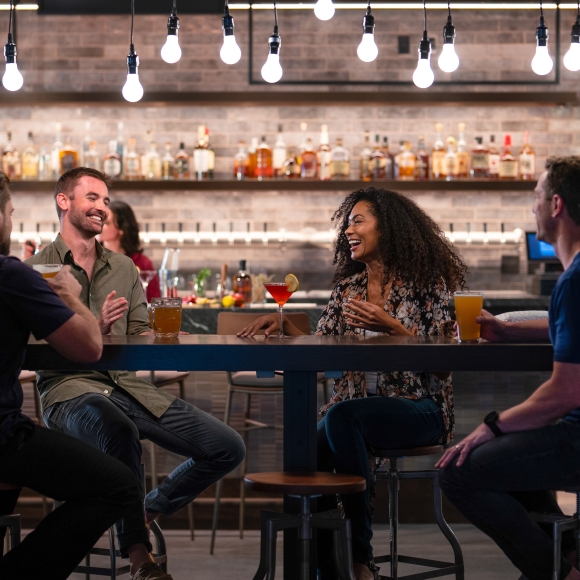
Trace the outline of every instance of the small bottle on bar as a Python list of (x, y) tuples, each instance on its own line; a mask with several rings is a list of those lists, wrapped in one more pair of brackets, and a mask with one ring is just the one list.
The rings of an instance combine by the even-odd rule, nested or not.
[(523, 145), (519, 155), (519, 177), (523, 180), (531, 180), (535, 179), (535, 153), (533, 149), (529, 144), (529, 131), (525, 131), (524, 136), (524, 145)]
[(386, 161), (386, 167), (385, 171), (386, 175), (386, 179), (395, 179), (395, 160), (393, 154), (389, 151), (388, 137), (384, 136), (383, 141), (382, 152), (384, 153)]
[(174, 159), (174, 171), (176, 179), (190, 179), (190, 156), (186, 153), (184, 142), (180, 142), (180, 148)]
[(450, 136), (446, 141), (447, 149), (443, 160), (442, 175), (448, 182), (458, 177), (458, 168), (457, 155), (455, 149), (456, 141), (454, 137)]
[(512, 149), (511, 134), (506, 134), (504, 138), (504, 146), (503, 153), (500, 159), (499, 170), (499, 180), (515, 180), (518, 175), (518, 160), (513, 156)]
[(489, 151), (483, 144), (483, 138), (480, 136), (475, 137), (476, 144), (472, 152), (471, 160), (470, 177), (473, 178), (489, 178)]
[(125, 161), (124, 173), (125, 179), (130, 180), (137, 180), (142, 178), (140, 157), (136, 152), (136, 139), (132, 138), (129, 141), (128, 149)]
[(318, 178), (321, 180), (329, 180), (331, 177), (330, 167), (331, 161), (331, 148), (329, 145), (329, 140), (328, 125), (321, 125), (320, 144), (317, 151)]
[(121, 163), (121, 159), (117, 151), (117, 141), (112, 139), (109, 143), (109, 152), (105, 156), (103, 166), (103, 171), (107, 177), (114, 178), (119, 178), (121, 174), (122, 168)]
[(39, 171), (39, 157), (35, 147), (34, 148), (33, 136), (32, 132), (28, 132), (28, 142), (22, 153), (22, 180), (37, 180)]
[(91, 140), (88, 145), (88, 149), (84, 155), (85, 159), (84, 167), (91, 168), (100, 171), (100, 159), (99, 154), (97, 148), (97, 144), (95, 140)]
[(246, 260), (239, 260), (239, 270), (233, 280), (233, 288), (234, 294), (240, 294), (243, 298), (244, 306), (252, 302), (252, 281), (250, 276), (246, 270)]
[(372, 177), (370, 170), (370, 160), (372, 155), (372, 151), (370, 148), (370, 132), (365, 130), (364, 146), (362, 150), (360, 155), (359, 176), (360, 180), (365, 181), (370, 181)]
[(256, 151), (256, 156), (255, 177), (259, 180), (266, 178), (271, 178), (273, 173), (272, 156), (272, 149), (267, 145), (265, 136), (262, 136), (261, 141)]
[(495, 135), (490, 135), (489, 156), (489, 175), (490, 179), (499, 179), (499, 166), (501, 157), (498, 150), (495, 145)]
[(237, 180), (241, 180), (245, 179), (247, 175), (248, 161), (248, 156), (245, 150), (245, 144), (242, 140), (238, 144), (238, 152), (234, 157), (234, 176)]
[(457, 143), (457, 166), (458, 164), (457, 177), (460, 178), (467, 178), (469, 175), (469, 155), (467, 150), (467, 146), (464, 135), (465, 127), (465, 123), (458, 123), (458, 129), (459, 137)]
[(350, 178), (350, 156), (348, 150), (343, 147), (343, 138), (337, 138), (336, 145), (331, 152), (331, 178), (336, 180), (343, 179), (345, 180)]
[(425, 181), (429, 179), (429, 155), (425, 147), (424, 136), (419, 136), (418, 149), (415, 155), (415, 161), (414, 174), (415, 180)]
[(165, 153), (162, 159), (162, 180), (172, 180), (174, 177), (174, 158), (171, 152), (171, 143), (167, 142), (165, 145)]
[(305, 148), (301, 155), (301, 177), (305, 179), (313, 179), (317, 178), (317, 155), (314, 150), (312, 140), (311, 138), (307, 138)]
[(282, 176), (282, 168), (285, 161), (287, 157), (287, 148), (285, 143), (283, 140), (283, 127), (280, 123), (278, 126), (278, 136), (273, 149), (273, 176), (278, 177)]
[(445, 148), (442, 136), (443, 125), (440, 123), (435, 124), (436, 135), (436, 139), (433, 146), (432, 155), (432, 175), (433, 179), (440, 179), (446, 177), (443, 173), (443, 162), (445, 155)]
[(380, 139), (380, 135), (375, 135), (375, 146), (369, 163), (370, 167), (371, 179), (386, 179), (387, 175), (386, 173), (387, 163), (387, 159), (381, 147)]

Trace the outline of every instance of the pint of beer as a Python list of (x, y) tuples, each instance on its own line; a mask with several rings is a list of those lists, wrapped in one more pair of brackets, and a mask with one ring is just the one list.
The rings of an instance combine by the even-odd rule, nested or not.
[(483, 306), (483, 292), (454, 292), (454, 300), (458, 332), (458, 342), (477, 342), (480, 337), (480, 325), (476, 321), (476, 317), (480, 316)]
[(156, 338), (178, 338), (182, 319), (182, 302), (180, 298), (153, 298), (151, 305), (151, 317)]
[(53, 278), (59, 273), (63, 266), (63, 264), (36, 264), (32, 266), (34, 270), (39, 272), (43, 278)]

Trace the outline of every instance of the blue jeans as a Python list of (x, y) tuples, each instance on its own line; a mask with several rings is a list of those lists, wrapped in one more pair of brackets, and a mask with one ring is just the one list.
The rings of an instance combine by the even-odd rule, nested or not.
[[(246, 455), (242, 438), (234, 430), (217, 419), (184, 401), (177, 398), (161, 418), (157, 418), (121, 389), (117, 387), (108, 398), (101, 394), (88, 393), (74, 399), (53, 405), (45, 411), (45, 421), (48, 427), (72, 436), (116, 458), (129, 467), (142, 486), (141, 469), (141, 448), (140, 439), (144, 438), (169, 451), (189, 458), (178, 467), (156, 488), (145, 497), (144, 506), (146, 510), (170, 516), (190, 502), (209, 486), (236, 468)], [(141, 505), (139, 510), (133, 510), (117, 523), (118, 539), (121, 553), (126, 556), (128, 547), (137, 543), (144, 543), (151, 549), (148, 530), (145, 526), (143, 509)], [(141, 489), (142, 498), (145, 492)]]
[[(371, 487), (371, 478), (368, 448), (400, 448), (438, 444), (444, 432), (444, 425), (440, 410), (432, 399), (413, 400), (397, 397), (374, 396), (343, 401), (331, 407), (326, 415), (318, 425), (318, 465), (320, 470), (327, 471), (335, 467), (337, 472), (361, 476), (365, 478), (367, 485), (365, 492), (343, 495), (342, 500), (346, 517), (351, 519), (353, 562), (365, 563), (373, 559), (371, 543), (372, 536)], [(326, 578), (332, 575), (332, 564), (331, 535), (326, 532), (319, 532), (318, 550), (321, 575)], [(335, 498), (327, 496), (318, 501), (318, 512), (336, 507)]]
[[(580, 425), (566, 421), (561, 421), (554, 425), (538, 429), (511, 433), (495, 438), (472, 451), (462, 466), (458, 468), (454, 461), (440, 472), (440, 483), (447, 497), (472, 523), (492, 538), (517, 568), (530, 580), (552, 580), (553, 544), (550, 534), (550, 526), (541, 527), (533, 522), (529, 516), (530, 511), (562, 513), (550, 491), (580, 485)], [(573, 535), (569, 533), (563, 536), (562, 549), (564, 553), (575, 550)], [(561, 579), (570, 574), (571, 566), (568, 560), (561, 557)]]

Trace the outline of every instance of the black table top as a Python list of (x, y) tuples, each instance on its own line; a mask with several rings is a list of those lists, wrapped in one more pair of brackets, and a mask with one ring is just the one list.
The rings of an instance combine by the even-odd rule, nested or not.
[(287, 340), (259, 337), (252, 339), (242, 339), (234, 336), (202, 335), (179, 336), (174, 342), (166, 342), (147, 336), (105, 336), (103, 355), (100, 361), (88, 364), (74, 363), (57, 354), (45, 341), (30, 340), (23, 369), (76, 370), (89, 368), (97, 370), (159, 370), (240, 371), (244, 370), (329, 371), (357, 370), (362, 371), (424, 370), (435, 371), (548, 371), (552, 369), (553, 349), (551, 343), (491, 343), (459, 344), (453, 339), (434, 337), (403, 337), (305, 336)]

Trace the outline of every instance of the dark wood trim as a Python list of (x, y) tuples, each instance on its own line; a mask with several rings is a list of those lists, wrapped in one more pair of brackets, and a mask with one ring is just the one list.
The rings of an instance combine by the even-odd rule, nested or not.
[[(341, 194), (370, 186), (405, 192), (438, 191), (447, 192), (476, 191), (480, 192), (493, 191), (533, 191), (537, 181), (502, 181), (466, 179), (447, 182), (443, 180), (417, 181), (403, 181), (385, 180), (366, 182), (354, 180), (343, 181), (291, 180), (254, 180), (238, 181), (231, 179), (215, 179), (203, 181), (176, 181), (114, 181), (111, 190), (116, 191), (155, 191), (159, 192), (172, 191), (195, 192), (220, 191), (238, 191), (261, 192), (267, 191), (317, 192), (336, 192)], [(50, 181), (13, 181), (11, 185), (12, 192), (54, 192), (55, 182)]]

